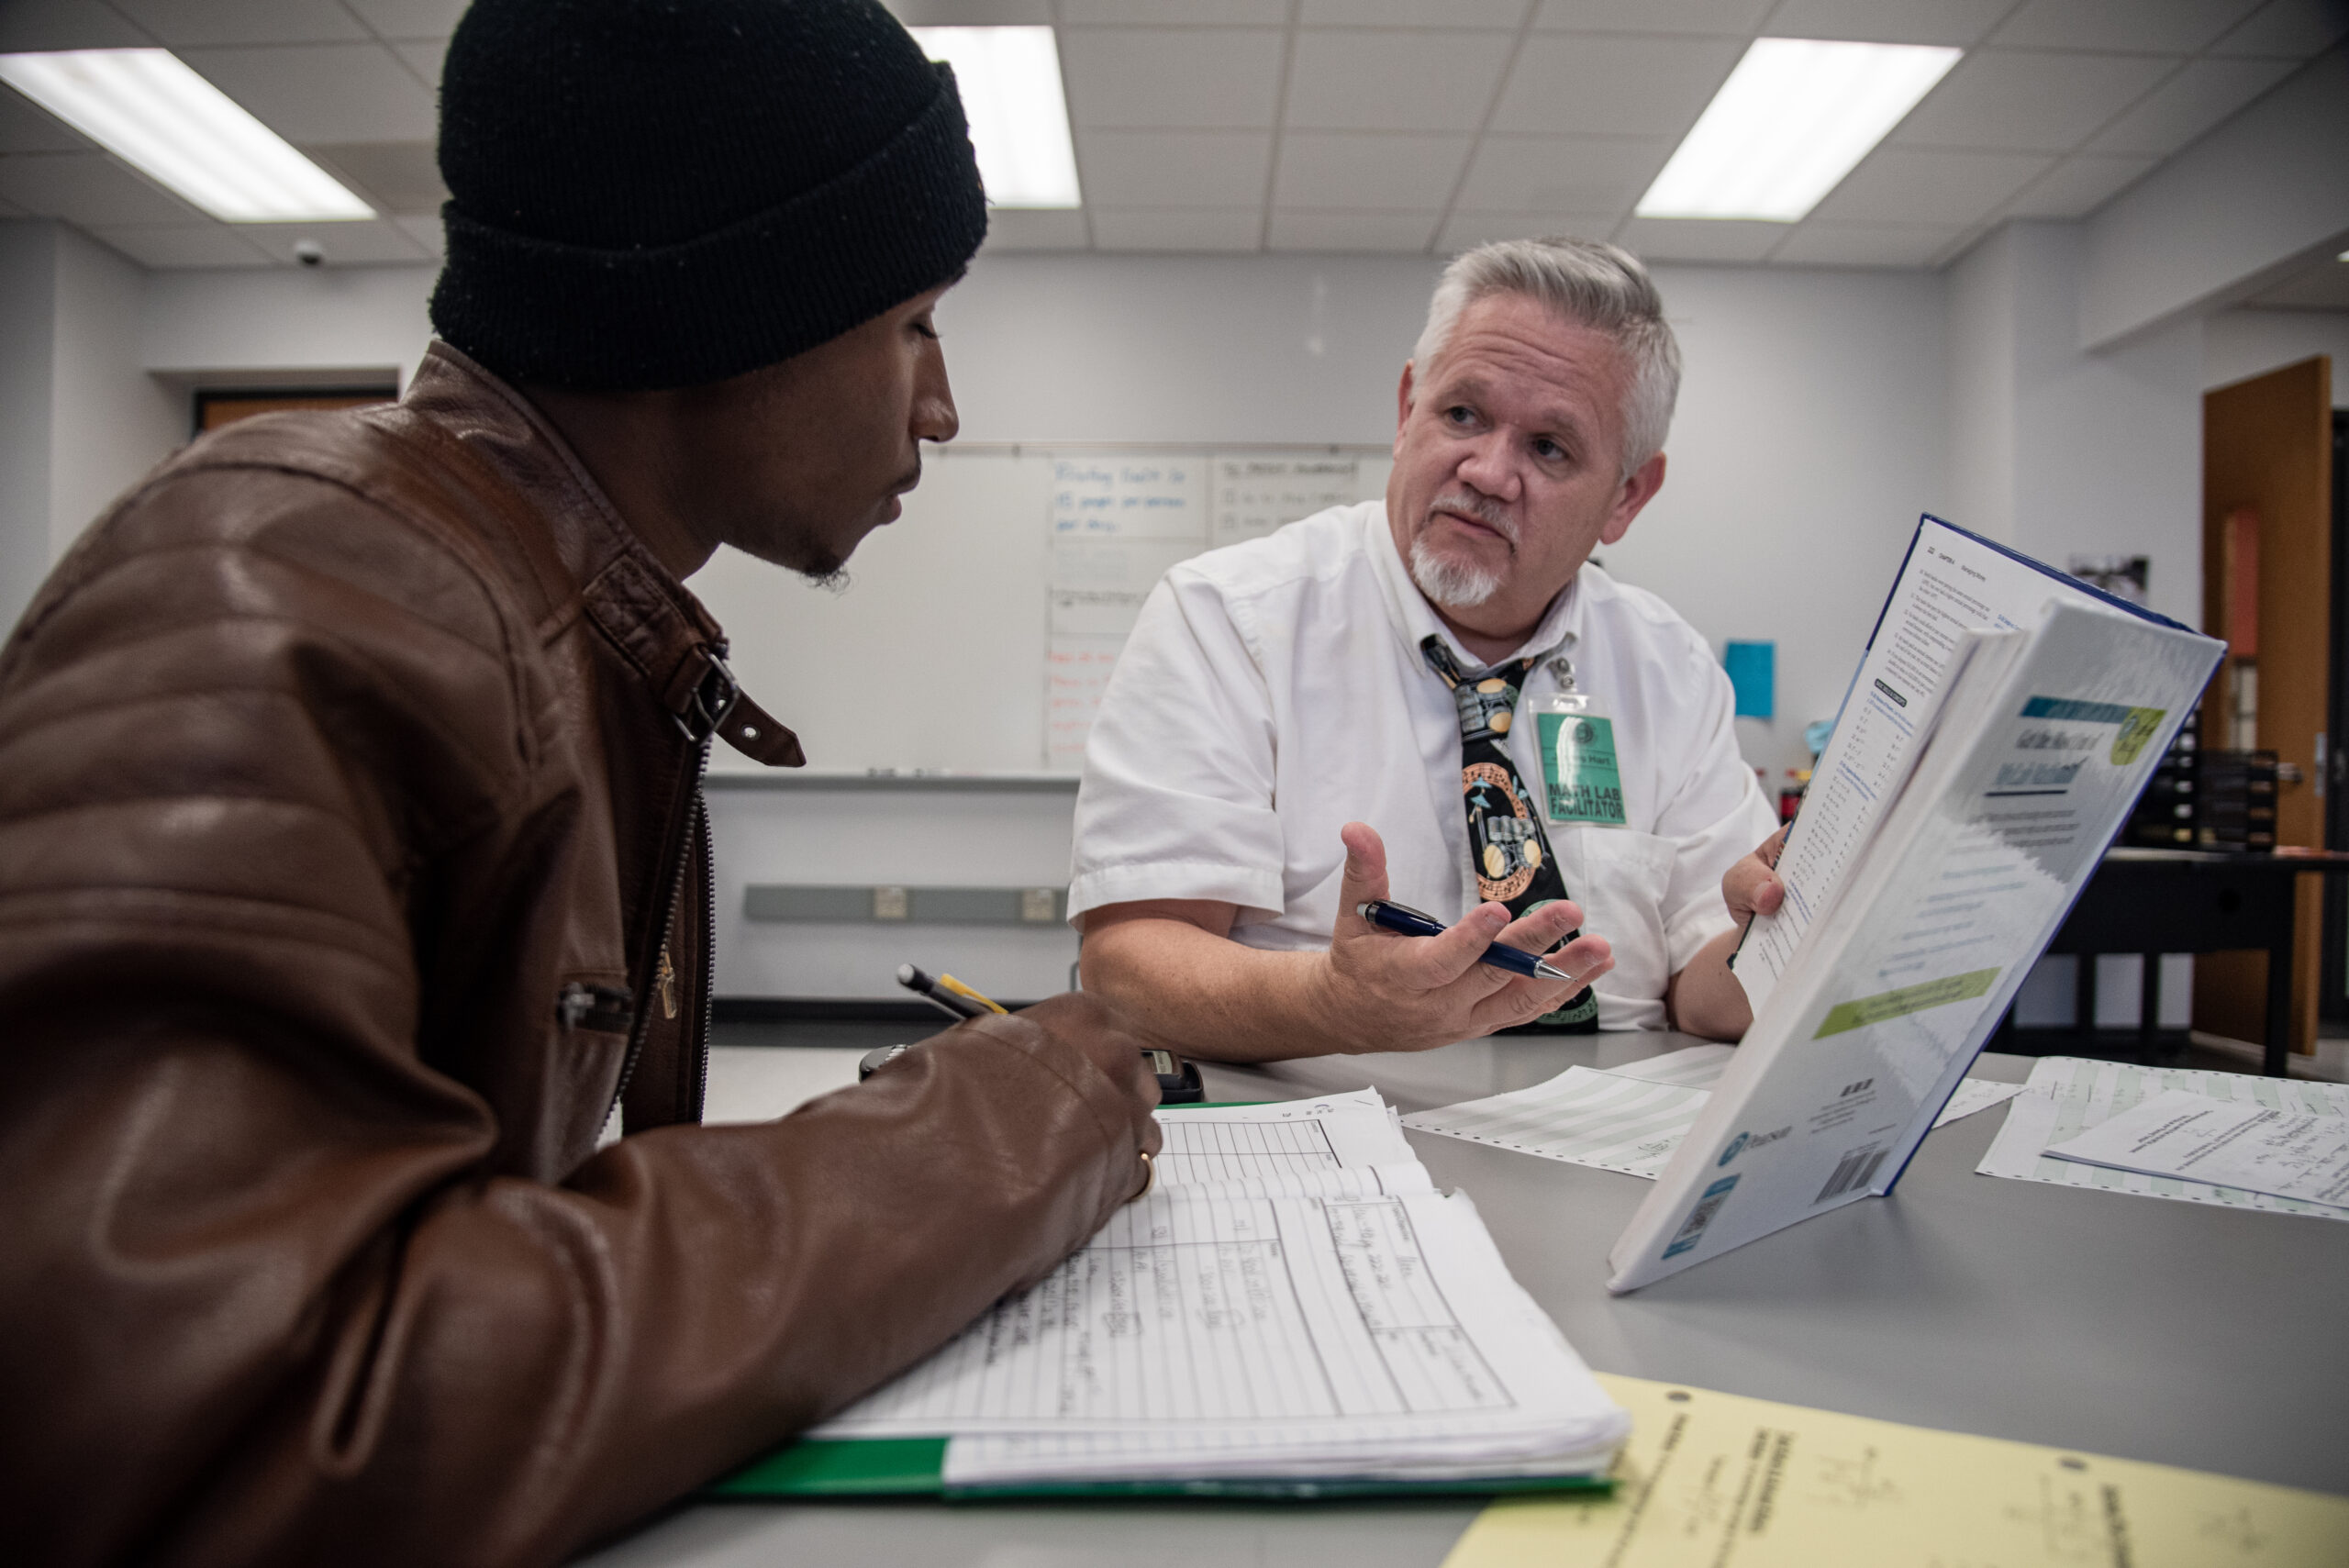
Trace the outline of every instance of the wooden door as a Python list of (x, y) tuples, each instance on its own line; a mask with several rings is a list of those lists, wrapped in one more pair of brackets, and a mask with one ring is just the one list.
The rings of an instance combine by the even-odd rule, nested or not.
[[(2230, 520), (2248, 512), (2256, 521), (2256, 739), (2260, 748), (2276, 751), (2286, 778), (2277, 790), (2277, 845), (2324, 846), (2323, 804), (2318, 781), (2318, 738), (2328, 723), (2331, 625), (2331, 377), (2329, 358), (2320, 356), (2206, 394), (2204, 401), (2203, 488), (2204, 629), (2229, 636), (2230, 599), (2243, 599), (2228, 575)], [(2255, 954), (2220, 954), (2197, 959), (2194, 1027), (2243, 1040), (2264, 1040), (2265, 958)], [(2321, 952), (2321, 889), (2315, 877), (2296, 878), (2299, 902), (2292, 993), (2293, 1050), (2311, 1052), (2316, 1029)], [(2202, 709), (2205, 745), (2226, 745), (2227, 703), (2238, 662), (2231, 655)]]
[(397, 393), (390, 389), (363, 388), (318, 391), (198, 391), (195, 405), (195, 431), (199, 435), (259, 414), (289, 410), (337, 410), (395, 401)]

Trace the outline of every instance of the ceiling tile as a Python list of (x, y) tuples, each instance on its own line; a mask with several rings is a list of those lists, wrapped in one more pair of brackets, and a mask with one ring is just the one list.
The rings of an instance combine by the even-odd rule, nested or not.
[(1515, 43), (1510, 35), (1488, 32), (1433, 33), (1401, 31), (1304, 31), (1296, 39), (1284, 123), (1293, 128), (1474, 131), (1482, 124)]
[(1524, 18), (1528, 0), (1303, 0), (1298, 20), (1303, 27), (1341, 26), (1372, 26), (1440, 28), (1450, 30), (1482, 28), (1514, 31)]
[(441, 221), (438, 215), (429, 216), (407, 215), (392, 217), (391, 221), (436, 261), (443, 254), (445, 238)]
[(2191, 61), (2089, 141), (2087, 149), (2100, 152), (2142, 153), (2168, 156), (2216, 127), (2299, 67), (2294, 61), (2203, 59)]
[(1544, 0), (1534, 24), (1538, 30), (1705, 34), (1750, 36), (1771, 9), (1772, 0)]
[(2264, 56), (2306, 60), (2321, 52), (2349, 31), (2349, 0), (2271, 0), (2212, 47), (2210, 53), (2226, 56)]
[(434, 98), (383, 45), (290, 45), (266, 49), (195, 49), (180, 51), (186, 61), (282, 136), (296, 143), (430, 140), (437, 133)]
[(245, 241), (228, 225), (208, 221), (199, 225), (149, 227), (100, 226), (90, 230), (95, 237), (143, 266), (152, 269), (243, 267), (270, 266), (271, 258)]
[(448, 195), (438, 171), (434, 142), (313, 144), (301, 150), (345, 180), (381, 211), (395, 214), (435, 214)]
[(0, 88), (0, 154), (41, 151), (87, 151), (94, 144), (12, 89)]
[(1208, 210), (1158, 211), (1101, 209), (1092, 213), (1095, 248), (1103, 251), (1252, 252), (1258, 250), (1263, 217), (1260, 207)]
[(1061, 0), (1061, 21), (1065, 25), (1106, 24), (1114, 25), (1159, 24), (1283, 26), (1287, 22), (1288, 0)]
[(2147, 172), (2159, 160), (2149, 156), (2099, 156), (2080, 154), (2064, 160), (2024, 190), (2001, 212), (2003, 217), (2071, 219), (2085, 217)]
[(1639, 197), (1668, 158), (1674, 144), (1666, 139), (1494, 137), (1484, 138), (1473, 160), (1458, 204), (1462, 208), (1489, 211), (1623, 212)]
[(2020, 52), (1990, 50), (1968, 55), (1907, 118), (1891, 138), (1894, 145), (2068, 151), (2176, 68), (2174, 61), (2150, 57), (2099, 54)]
[(1273, 197), (1275, 206), (1293, 209), (1439, 210), (1448, 204), (1472, 142), (1468, 137), (1312, 132), (1291, 132), (1281, 140)]
[(1633, 218), (1623, 225), (1614, 241), (1648, 261), (1670, 261), (1744, 262), (1760, 261), (1789, 235), (1788, 224), (1731, 220)]
[(99, 0), (8, 0), (0, 6), (0, 52), (147, 47), (158, 41)]
[(449, 39), (435, 39), (396, 42), (389, 46), (399, 59), (429, 87), (436, 92), (440, 84), (443, 61)]
[(181, 225), (205, 221), (206, 217), (104, 153), (28, 153), (0, 158), (0, 196), (38, 216), (58, 217), (87, 228), (106, 225)]
[(167, 46), (272, 44), (368, 40), (370, 34), (335, 0), (111, 0), (114, 7)]
[(2013, 0), (1786, 0), (1771, 16), (1765, 32), (1778, 37), (1968, 47), (1977, 44), (1989, 28), (2012, 8)]
[(1930, 265), (1943, 250), (1965, 231), (1962, 228), (1946, 226), (1844, 226), (1806, 223), (1798, 226), (1770, 258), (1774, 263), (1789, 264), (1916, 268)]
[(988, 211), (988, 232), (985, 249), (999, 251), (1081, 250), (1088, 248), (1089, 237), (1084, 211), (1069, 209), (995, 209)]
[(1293, 251), (1350, 251), (1396, 253), (1422, 253), (1430, 247), (1441, 214), (1432, 210), (1415, 213), (1378, 212), (1350, 213), (1274, 211), (1266, 236), (1269, 250)]
[(352, 12), (380, 37), (389, 39), (444, 39), (451, 34), (471, 0), (343, 0)]
[(1278, 105), (1283, 36), (1277, 32), (1227, 29), (1064, 28), (1060, 33), (1060, 50), (1072, 117), (1078, 126), (1147, 128), (1270, 128)]
[(2260, 0), (2027, 0), (1994, 34), (1991, 42), (2002, 46), (2143, 51), (2182, 54), (2198, 51), (2251, 12)]
[(316, 242), (323, 250), (326, 266), (413, 262), (427, 259), (426, 249), (395, 224), (382, 219), (361, 222), (297, 224), (240, 224), (234, 226), (239, 235), (279, 261), (295, 262), (295, 244), (305, 239)]
[(2052, 164), (2050, 158), (2009, 152), (1884, 148), (1877, 150), (1814, 209), (1814, 218), (1837, 225), (1907, 224), (1966, 226), (1987, 215)]
[(1440, 252), (1455, 253), (1492, 240), (1564, 236), (1602, 239), (1614, 230), (1621, 216), (1619, 209), (1603, 213), (1455, 213), (1442, 227), (1436, 248)]
[(887, 9), (907, 26), (978, 26), (1052, 24), (1054, 20), (1050, 0), (883, 0)]
[(1550, 36), (1529, 38), (1520, 50), (1491, 128), (1499, 132), (1664, 136), (1676, 140), (1687, 130), (1743, 51), (1743, 43), (1729, 39), (1658, 39)]
[(1088, 207), (1258, 207), (1264, 200), (1272, 151), (1272, 134), (1254, 131), (1195, 131), (1189, 132), (1089, 130), (1077, 137), (1077, 149), (1085, 203)]

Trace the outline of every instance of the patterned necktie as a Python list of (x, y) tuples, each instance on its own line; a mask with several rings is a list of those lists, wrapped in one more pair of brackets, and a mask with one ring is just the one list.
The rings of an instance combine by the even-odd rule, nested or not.
[[(1568, 896), (1540, 822), (1529, 808), (1528, 795), (1505, 744), (1523, 681), (1538, 660), (1529, 658), (1492, 669), (1473, 680), (1464, 675), (1442, 637), (1431, 634), (1419, 645), (1427, 664), (1453, 692), (1462, 737), (1462, 775), (1471, 862), (1482, 899), (1506, 904), (1514, 918)], [(1586, 985), (1561, 1008), (1536, 1019), (1533, 1027), (1547, 1032), (1596, 1033), (1598, 1014), (1594, 993)], [(1576, 929), (1561, 941), (1560, 948), (1581, 934)]]

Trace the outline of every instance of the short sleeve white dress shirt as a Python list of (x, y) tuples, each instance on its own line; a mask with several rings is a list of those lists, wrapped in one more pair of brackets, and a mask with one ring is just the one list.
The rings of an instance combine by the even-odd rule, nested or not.
[[(1464, 671), (1486, 668), (1453, 639), (1410, 579), (1393, 544), (1382, 501), (1317, 513), (1260, 539), (1208, 553), (1174, 567), (1150, 595), (1109, 682), (1089, 739), (1077, 803), (1069, 915), (1141, 899), (1213, 900), (1239, 906), (1232, 939), (1264, 950), (1325, 949), (1336, 913), (1344, 854), (1338, 829), (1359, 819), (1378, 829), (1387, 849), (1392, 897), (1452, 922), (1477, 903), (1462, 798), (1460, 735), (1452, 695), (1426, 667), (1418, 645), (1430, 633), (1444, 636)], [(1659, 598), (1586, 564), (1515, 658), (1540, 654), (1523, 699), (1559, 689), (1553, 654), (1570, 661), (1575, 682), (1612, 719), (1628, 827), (1543, 825), (1567, 890), (1585, 910), (1585, 930), (1610, 940), (1617, 968), (1597, 986), (1602, 1029), (1663, 1029), (1666, 983), (1731, 921), (1719, 888), (1724, 872), (1776, 828), (1775, 815), (1735, 745), (1731, 684), (1704, 640)], [(1542, 773), (1531, 723), (1509, 733), (1511, 758), (1538, 797)]]

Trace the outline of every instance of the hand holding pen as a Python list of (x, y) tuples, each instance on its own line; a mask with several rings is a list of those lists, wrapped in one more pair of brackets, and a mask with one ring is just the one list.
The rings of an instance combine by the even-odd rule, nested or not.
[(1604, 938), (1585, 935), (1555, 953), (1547, 951), (1583, 922), (1581, 908), (1564, 900), (1512, 920), (1505, 905), (1481, 904), (1451, 928), (1390, 900), (1383, 842), (1367, 825), (1353, 823), (1341, 833), (1348, 851), (1327, 966), (1323, 1008), (1331, 1017), (1329, 1033), (1348, 1042), (1338, 1049), (1363, 1051), (1419, 1050), (1476, 1037), (1533, 1019), (1557, 1007), (1613, 967), (1611, 950)]

